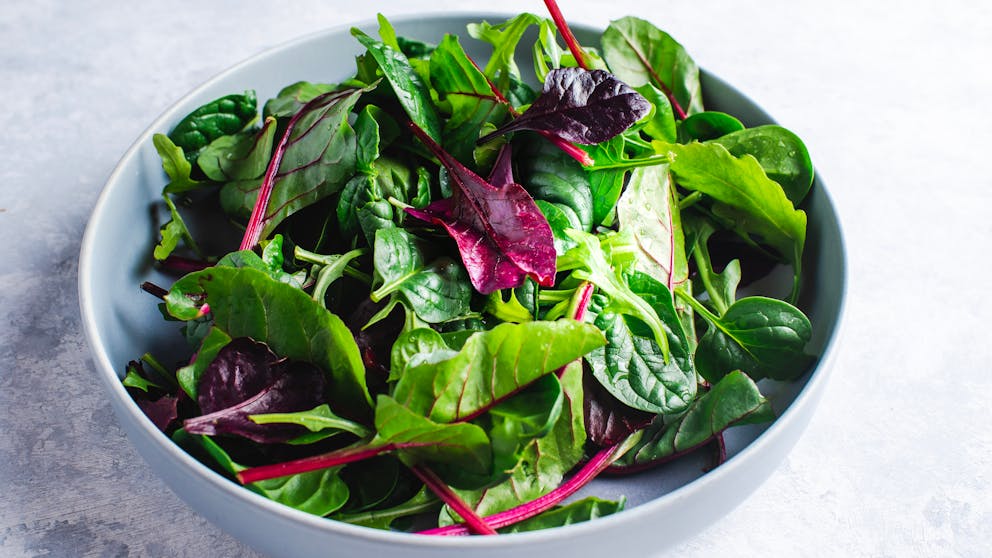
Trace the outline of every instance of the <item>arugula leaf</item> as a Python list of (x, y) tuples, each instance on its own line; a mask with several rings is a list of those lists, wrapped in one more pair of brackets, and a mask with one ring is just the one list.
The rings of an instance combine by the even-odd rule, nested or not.
[(473, 334), (457, 353), (441, 360), (410, 361), (395, 387), (393, 397), (407, 407), (438, 422), (451, 422), (476, 416), (545, 375), (604, 344), (603, 334), (594, 326), (567, 319), (553, 322), (539, 321), (519, 324), (503, 323), (490, 330)]
[(414, 124), (411, 128), (419, 138), (439, 159), (448, 172), (452, 189), (452, 197), (437, 201), (422, 209), (406, 208), (407, 213), (422, 220), (442, 225), (457, 244), (463, 262), (474, 287), (482, 294), (518, 286), (529, 276), (542, 285), (553, 285), (555, 272), (555, 250), (550, 227), (531, 197), (520, 185), (512, 183), (497, 187), (488, 183), (445, 152)]
[(199, 255), (202, 255), (201, 251), (190, 233), (183, 219), (171, 197), (166, 193), (162, 197), (170, 213), (170, 219), (160, 229), (161, 240), (152, 251), (156, 260), (163, 260), (170, 256), (181, 240), (191, 249)]
[(163, 134), (154, 134), (152, 139), (154, 147), (162, 160), (162, 166), (170, 181), (163, 189), (163, 194), (177, 194), (197, 189), (209, 184), (191, 179), (192, 166), (180, 147), (174, 144), (170, 138)]
[(351, 417), (362, 417), (367, 413), (372, 403), (365, 384), (365, 372), (360, 353), (350, 331), (338, 317), (325, 309), (301, 290), (277, 281), (264, 272), (249, 268), (214, 267), (185, 276), (174, 284), (166, 298), (167, 308), (174, 317), (185, 320), (196, 316), (195, 310), (191, 316), (189, 298), (207, 300), (216, 326), (232, 337), (249, 337), (266, 342), (276, 354), (287, 358), (313, 363), (327, 373), (336, 399), (330, 402), (334, 409)]
[(484, 69), (484, 74), (495, 83), (500, 90), (507, 90), (513, 78), (520, 78), (520, 72), (515, 60), (515, 55), (518, 44), (529, 27), (540, 23), (543, 19), (531, 13), (522, 13), (501, 24), (494, 25), (484, 22), (476, 24), (468, 24), (467, 29), (469, 35), (476, 39), (493, 45), (493, 51)]
[(604, 58), (612, 72), (620, 79), (635, 88), (649, 83), (665, 93), (671, 102), (676, 114), (683, 119), (688, 115), (703, 110), (698, 67), (682, 46), (669, 35), (643, 19), (628, 16), (612, 22), (604, 32), (601, 39)]

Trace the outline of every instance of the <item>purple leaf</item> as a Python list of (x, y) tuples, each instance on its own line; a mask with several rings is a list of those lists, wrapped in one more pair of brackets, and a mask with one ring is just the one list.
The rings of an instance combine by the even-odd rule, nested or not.
[(626, 130), (650, 111), (651, 105), (643, 96), (608, 72), (601, 70), (588, 71), (580, 68), (560, 68), (549, 72), (541, 95), (524, 114), (478, 140), (482, 143), (493, 137), (518, 130), (531, 130), (550, 133), (571, 142), (590, 145), (604, 142)]
[(618, 400), (611, 394), (594, 378), (587, 374), (584, 377), (584, 407), (585, 423), (588, 439), (599, 447), (608, 447), (616, 444), (625, 439), (632, 433), (650, 424), (654, 415), (627, 406)]
[[(452, 196), (433, 203), (422, 209), (407, 208), (406, 212), (414, 217), (443, 226), (455, 241), (473, 286), (484, 295), (500, 289), (518, 287), (529, 276), (542, 285), (550, 287), (554, 283), (556, 256), (551, 229), (542, 213), (525, 189), (512, 181), (499, 187), (492, 185), (462, 165), (432, 140), (417, 125), (410, 123), (411, 129), (434, 154), (448, 171), (452, 187)], [(510, 172), (498, 171), (496, 179), (503, 178)]]
[(137, 397), (135, 400), (139, 407), (160, 431), (166, 432), (168, 427), (178, 416), (177, 408), (178, 398), (174, 396), (166, 395), (154, 401)]
[(296, 412), (313, 408), (325, 402), (326, 379), (322, 371), (312, 364), (301, 362), (289, 363), (276, 357), (265, 345), (246, 338), (239, 338), (224, 347), (204, 373), (200, 383), (198, 400), (204, 415), (186, 420), (183, 425), (186, 431), (195, 434), (213, 435), (224, 434), (241, 436), (260, 443), (275, 443), (284, 442), (306, 432), (301, 426), (286, 424), (257, 424), (248, 417), (257, 414)]
[(497, 187), (501, 187), (515, 182), (513, 177), (511, 161), (512, 153), (511, 144), (506, 143), (501, 148), (489, 176), (489, 183)]

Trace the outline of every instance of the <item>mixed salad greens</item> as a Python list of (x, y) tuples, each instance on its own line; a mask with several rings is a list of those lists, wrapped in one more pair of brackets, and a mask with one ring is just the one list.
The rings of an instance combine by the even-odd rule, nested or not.
[[(747, 128), (732, 115), (704, 109), (698, 68), (680, 44), (645, 20), (629, 17), (610, 23), (597, 50), (577, 43), (552, 0), (549, 19), (525, 13), (504, 22), (469, 25), (469, 37), (493, 46), (484, 67), (467, 56), (457, 35), (445, 35), (435, 45), (404, 38), (380, 15), (378, 39), (354, 28), (353, 35), (364, 49), (353, 76), (337, 84), (299, 82), (288, 86), (259, 110), (254, 92), (234, 93), (202, 106), (153, 141), (169, 180), (161, 195), (168, 217), (152, 256), (176, 280), (169, 288), (147, 283), (142, 288), (160, 298), (164, 319), (180, 322), (192, 355), (173, 368), (149, 354), (128, 364), (124, 384), (149, 417), (187, 451), (259, 494), (306, 512), (371, 527), (443, 534), (515, 532), (569, 524), (616, 512), (624, 503), (591, 498), (562, 503), (596, 475), (636, 473), (705, 447), (723, 456), (722, 432), (731, 426), (773, 420), (773, 411), (754, 381), (795, 379), (808, 370), (811, 323), (794, 304), (800, 289), (807, 216), (798, 207), (812, 186), (812, 166), (801, 140), (778, 125)], [(787, 301), (760, 295), (738, 298), (737, 289), (781, 263), (791, 267), (793, 289)], [(182, 218), (191, 211), (210, 216), (211, 232), (198, 234)], [(522, 75), (515, 57), (529, 47), (536, 76)], [(217, 240), (242, 235), (240, 249)]]

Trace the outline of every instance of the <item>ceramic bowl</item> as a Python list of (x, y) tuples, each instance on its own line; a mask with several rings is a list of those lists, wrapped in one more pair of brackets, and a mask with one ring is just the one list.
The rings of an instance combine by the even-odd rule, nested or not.
[[(596, 481), (581, 492), (608, 498), (627, 497), (628, 508), (619, 514), (567, 527), (496, 537), (431, 537), (369, 529), (310, 515), (260, 497), (209, 469), (176, 446), (147, 419), (120, 384), (126, 362), (148, 350), (164, 355), (172, 348), (186, 352), (175, 325), (164, 322), (155, 308), (157, 301), (137, 288), (146, 279), (168, 286), (172, 279), (157, 274), (149, 257), (161, 215), (154, 214), (165, 178), (151, 140), (152, 133), (167, 131), (196, 106), (225, 94), (254, 88), (261, 100), (275, 95), (283, 86), (301, 80), (332, 82), (348, 77), (354, 70), (354, 56), (362, 50), (345, 27), (308, 36), (253, 57), (215, 77), (174, 104), (137, 139), (111, 175), (97, 203), (82, 244), (79, 285), (82, 317), (97, 370), (118, 418), (134, 446), (168, 486), (199, 513), (250, 546), (272, 556), (401, 556), (405, 557), (584, 556), (647, 556), (694, 535), (740, 503), (775, 470), (807, 425), (824, 388), (840, 328), (846, 279), (845, 256), (840, 225), (822, 179), (818, 177), (804, 205), (809, 221), (804, 267), (806, 278), (801, 304), (815, 327), (809, 350), (819, 356), (818, 363), (799, 382), (762, 384), (779, 417), (769, 425), (734, 428), (727, 436), (729, 460), (704, 475), (701, 459), (677, 462), (642, 475)], [(706, 107), (732, 113), (749, 126), (773, 122), (761, 108), (726, 83), (704, 72), (702, 77)], [(468, 22), (506, 20), (506, 14), (466, 14), (399, 19), (393, 22), (401, 35), (436, 42), (446, 31), (463, 35)], [(597, 46), (600, 31), (578, 26), (575, 31), (581, 43)], [(467, 51), (478, 61), (488, 54), (476, 41), (464, 40)], [(358, 26), (374, 32), (376, 23)]]

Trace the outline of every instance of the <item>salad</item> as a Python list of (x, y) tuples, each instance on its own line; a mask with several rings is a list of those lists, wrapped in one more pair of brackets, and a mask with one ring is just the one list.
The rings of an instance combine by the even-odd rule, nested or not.
[[(144, 355), (128, 364), (123, 384), (152, 421), (185, 450), (249, 490), (305, 512), (370, 527), (440, 535), (508, 533), (565, 525), (617, 512), (625, 502), (568, 498), (597, 475), (635, 474), (693, 452), (714, 449), (714, 467), (724, 458), (723, 433), (728, 427), (774, 420), (773, 411), (755, 381), (793, 381), (809, 370), (811, 323), (795, 304), (801, 288), (806, 215), (799, 207), (813, 183), (812, 165), (800, 139), (780, 126), (745, 127), (736, 117), (704, 108), (698, 68), (679, 43), (647, 21), (630, 16), (610, 23), (596, 50), (575, 40), (553, 0), (546, 0), (551, 18), (525, 13), (503, 22), (470, 24), (467, 39), (448, 34), (431, 44), (399, 36), (381, 15), (377, 37), (352, 29), (363, 50), (353, 75), (338, 84), (295, 82), (260, 106), (253, 91), (236, 92), (199, 107), (154, 141), (168, 179), (161, 196), (166, 218), (151, 257), (175, 279), (171, 285), (142, 284), (189, 343), (187, 355)], [(774, 269), (788, 269), (791, 288), (778, 296), (737, 292)], [(492, 45), (489, 61), (472, 60), (461, 46), (464, 39)], [(531, 54), (534, 76), (516, 65), (521, 51)], [(210, 228), (194, 227), (193, 213)]]

